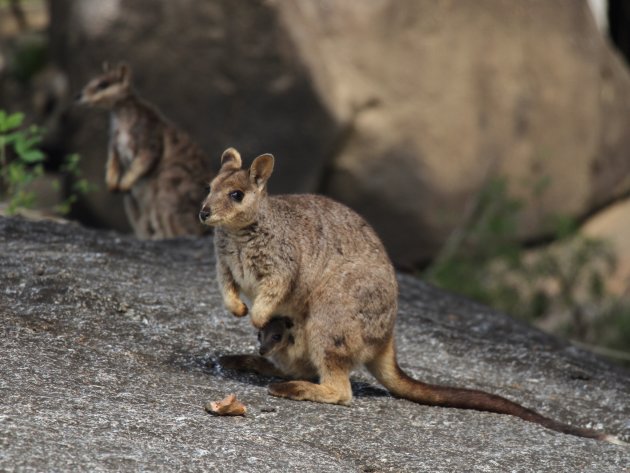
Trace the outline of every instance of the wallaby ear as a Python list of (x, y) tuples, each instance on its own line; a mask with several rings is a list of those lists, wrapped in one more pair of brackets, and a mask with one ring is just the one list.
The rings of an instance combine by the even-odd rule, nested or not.
[(241, 168), (242, 162), (240, 154), (235, 148), (230, 147), (223, 152), (221, 159), (221, 169), (234, 169), (236, 170)]
[(104, 73), (109, 72), (110, 68), (108, 61), (104, 61), (102, 64), (102, 70)]
[(120, 80), (124, 83), (130, 84), (131, 80), (131, 74), (132, 76), (131, 68), (125, 63), (120, 63), (117, 67), (117, 73)]
[(274, 157), (270, 154), (263, 154), (254, 159), (249, 171), (250, 180), (253, 184), (260, 188), (264, 186), (272, 173), (274, 164)]

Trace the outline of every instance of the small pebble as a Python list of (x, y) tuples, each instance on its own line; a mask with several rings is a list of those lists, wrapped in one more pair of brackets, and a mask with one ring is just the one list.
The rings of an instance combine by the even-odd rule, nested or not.
[(120, 303), (116, 310), (120, 313), (125, 313), (129, 310), (129, 306), (125, 303), (123, 302), (124, 303)]

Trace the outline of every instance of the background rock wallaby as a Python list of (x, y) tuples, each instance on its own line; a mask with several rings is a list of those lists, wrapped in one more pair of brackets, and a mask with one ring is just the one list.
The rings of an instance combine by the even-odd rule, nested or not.
[[(260, 356), (242, 355), (222, 357), (223, 367), (254, 370), (267, 375), (281, 373), (299, 379), (270, 385), (270, 394), (293, 399), (328, 403), (349, 404), (352, 398), (349, 376), (352, 369), (362, 364), (394, 395), (423, 404), (481, 410), (509, 414), (537, 423), (554, 430), (579, 436), (616, 441), (613, 437), (590, 430), (573, 427), (542, 416), (502, 397), (475, 390), (429, 385), (413, 379), (404, 373), (397, 363), (394, 336), (398, 291), (394, 269), (380, 240), (370, 226), (354, 211), (325, 197), (313, 195), (267, 196), (266, 183), (273, 171), (274, 157), (268, 154), (257, 157), (249, 169), (242, 169), (240, 153), (230, 148), (224, 152), (220, 172), (211, 183), (211, 189), (198, 215), (203, 223), (215, 227), (215, 246), (217, 257), (217, 274), (225, 305), (235, 315), (241, 317), (250, 313), (253, 326), (263, 330), (276, 313), (291, 318), (293, 342), (279, 348), (269, 360)], [(252, 302), (249, 309), (241, 298), (242, 294)], [(304, 381), (316, 375), (320, 383)]]
[(205, 185), (212, 174), (208, 160), (197, 145), (183, 132), (169, 122), (152, 106), (137, 96), (132, 87), (131, 69), (123, 63), (112, 70), (107, 69), (99, 76), (91, 80), (77, 97), (78, 103), (105, 108), (111, 111), (111, 130), (105, 179), (108, 189), (113, 192), (118, 191), (126, 193), (124, 200), (126, 214), (136, 236), (143, 238), (166, 238), (184, 235), (202, 234), (203, 228), (197, 220), (198, 205), (205, 195)]

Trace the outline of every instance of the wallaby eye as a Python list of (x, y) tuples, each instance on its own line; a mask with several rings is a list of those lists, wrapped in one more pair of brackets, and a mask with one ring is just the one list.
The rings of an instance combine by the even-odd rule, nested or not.
[(211, 187), (209, 184), (205, 186), (205, 192), (208, 194), (212, 193), (211, 192)]
[(277, 342), (281, 341), (281, 337), (282, 338), (280, 334), (276, 334), (272, 336), (272, 340), (275, 342)]
[(229, 193), (229, 196), (233, 201), (237, 202), (241, 202), (242, 201), (244, 197), (244, 193), (243, 192), (239, 190), (236, 190)]

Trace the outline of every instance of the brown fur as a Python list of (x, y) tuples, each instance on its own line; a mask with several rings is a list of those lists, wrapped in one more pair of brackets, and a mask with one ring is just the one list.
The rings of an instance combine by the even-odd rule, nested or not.
[[(291, 321), (292, 344), (281, 342), (267, 354), (269, 359), (248, 355), (229, 356), (222, 359), (222, 366), (239, 369), (253, 369), (265, 374), (281, 372), (285, 376), (302, 379), (272, 384), (269, 389), (272, 395), (294, 399), (330, 403), (349, 404), (352, 398), (349, 375), (353, 368), (362, 364), (394, 395), (424, 404), (482, 410), (514, 415), (558, 431), (580, 436), (612, 440), (608, 436), (586, 429), (579, 429), (553, 421), (504, 398), (480, 391), (429, 385), (412, 379), (401, 370), (396, 359), (393, 331), (397, 310), (398, 287), (393, 267), (380, 240), (370, 226), (352, 210), (325, 197), (310, 195), (267, 196), (266, 183), (273, 170), (273, 157), (269, 155), (258, 156), (249, 169), (241, 169), (241, 157), (235, 149), (227, 149), (222, 158), (222, 168), (211, 184), (211, 191), (203, 203), (200, 218), (204, 223), (214, 226), (219, 283), (227, 309), (240, 318), (250, 312), (252, 323), (264, 333), (276, 333), (283, 327), (273, 320), (273, 314), (285, 314)], [(304, 381), (317, 374), (319, 383)], [(251, 300), (250, 310), (240, 296)]]
[(212, 175), (208, 160), (197, 145), (183, 132), (169, 122), (152, 106), (140, 98), (132, 89), (131, 72), (128, 66), (120, 65), (112, 70), (108, 70), (88, 83), (76, 99), (79, 103), (111, 110), (111, 131), (105, 180), (109, 191), (126, 193), (124, 199), (126, 214), (136, 236), (143, 238), (167, 238), (184, 235), (198, 235), (204, 231), (197, 219), (198, 204), (205, 196), (205, 184)]

